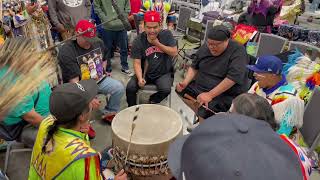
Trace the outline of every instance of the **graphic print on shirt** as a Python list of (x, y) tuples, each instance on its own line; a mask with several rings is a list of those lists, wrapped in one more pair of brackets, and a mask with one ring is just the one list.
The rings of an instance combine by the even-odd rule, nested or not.
[(148, 56), (152, 54), (157, 52), (160, 53), (164, 53), (161, 49), (155, 46), (150, 46), (152, 47), (147, 48), (145, 51), (146, 56)]
[(76, 7), (80, 6), (83, 2), (83, 0), (63, 0), (63, 2), (66, 6), (71, 7)]
[(82, 80), (93, 79), (100, 81), (105, 76), (104, 73), (102, 62), (102, 53), (100, 48), (97, 48), (83, 55), (77, 57), (77, 61), (80, 67), (81, 73), (81, 78)]

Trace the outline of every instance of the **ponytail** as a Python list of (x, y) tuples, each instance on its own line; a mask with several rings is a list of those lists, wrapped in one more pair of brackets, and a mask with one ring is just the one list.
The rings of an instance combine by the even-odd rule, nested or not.
[(54, 141), (53, 136), (54, 134), (58, 129), (57, 121), (54, 121), (53, 124), (48, 127), (47, 130), (48, 131), (47, 136), (45, 139), (45, 141), (42, 147), (42, 153), (46, 153), (46, 147), (49, 141), (52, 139), (52, 141)]

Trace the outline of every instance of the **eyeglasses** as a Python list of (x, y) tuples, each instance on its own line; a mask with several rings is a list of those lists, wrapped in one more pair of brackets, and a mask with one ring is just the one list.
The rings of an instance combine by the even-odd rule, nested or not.
[(209, 43), (207, 40), (207, 46), (210, 48), (218, 47), (223, 44), (223, 42), (215, 43)]

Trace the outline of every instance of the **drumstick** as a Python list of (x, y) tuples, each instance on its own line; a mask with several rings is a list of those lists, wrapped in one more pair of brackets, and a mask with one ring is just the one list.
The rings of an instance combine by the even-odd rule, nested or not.
[(148, 67), (148, 63), (147, 59), (145, 59), (144, 66), (143, 78), (145, 81), (146, 74)]
[[(188, 94), (184, 94), (184, 98), (185, 98), (194, 102), (195, 103), (199, 104), (199, 102), (194, 98)], [(214, 114), (215, 114), (215, 112), (209, 108), (204, 105), (201, 105), (202, 107)]]
[[(69, 41), (88, 32), (91, 32), (95, 29), (89, 28), (87, 30), (80, 33), (78, 33), (58, 43), (47, 48), (46, 50), (50, 50), (54, 48), (62, 45), (68, 41)], [(94, 27), (97, 28), (107, 23), (109, 23), (118, 19), (116, 16), (115, 18), (113, 18), (107, 21), (103, 22), (102, 22), (99, 24)]]
[(136, 114), (133, 118), (131, 129), (131, 132), (128, 146), (127, 150), (126, 155), (124, 166), (126, 165), (128, 157), (131, 144), (132, 137), (135, 126), (136, 126), (135, 121), (137, 120), (138, 116), (138, 112), (140, 107), (138, 106), (137, 105), (135, 112)]

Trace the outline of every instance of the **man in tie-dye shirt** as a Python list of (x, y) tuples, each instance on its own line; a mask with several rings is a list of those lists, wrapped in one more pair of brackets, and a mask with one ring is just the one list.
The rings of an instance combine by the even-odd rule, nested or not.
[(294, 126), (300, 128), (303, 122), (304, 102), (298, 96), (297, 90), (293, 86), (287, 82), (285, 75), (282, 74), (282, 63), (280, 59), (274, 56), (263, 56), (258, 58), (255, 65), (248, 65), (247, 67), (254, 72), (254, 75), (257, 82), (250, 88), (249, 93), (256, 94), (264, 98), (266, 98), (271, 105), (275, 113), (275, 118), (278, 124), (280, 124), (280, 128), (277, 132), (280, 134), (285, 134), (289, 136)]

